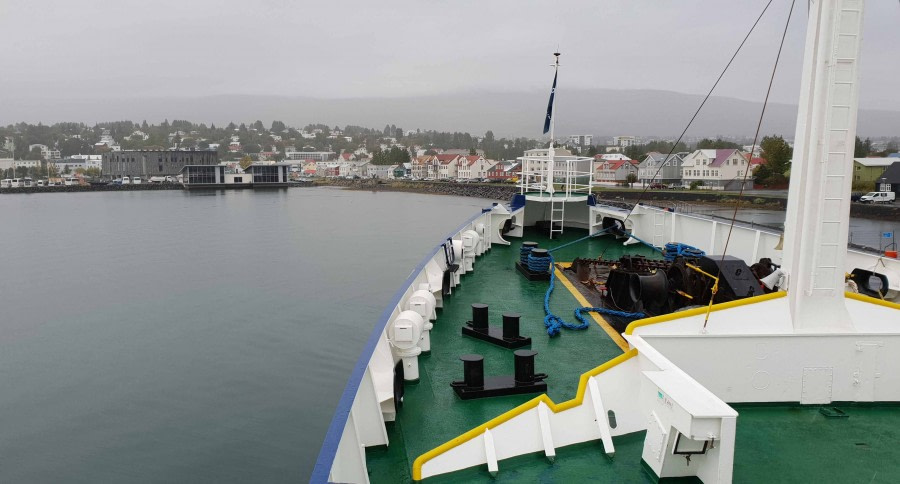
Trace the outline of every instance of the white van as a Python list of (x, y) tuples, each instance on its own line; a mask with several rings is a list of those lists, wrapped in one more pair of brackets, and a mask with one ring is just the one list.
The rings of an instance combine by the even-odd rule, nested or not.
[(25, 177), (23, 180), (23, 187), (33, 187), (34, 185), (33, 179), (29, 177)]
[(68, 178), (64, 178), (64, 183), (62, 183), (66, 186), (71, 186), (80, 185), (80, 181), (76, 178), (72, 177), (66, 177)]
[(123, 176), (121, 179), (121, 183), (122, 185), (126, 185), (131, 184), (131, 178), (127, 176)]
[(19, 178), (14, 178), (10, 180), (10, 188), (19, 188), (23, 186), (23, 180)]
[(12, 179), (4, 179), (0, 180), (0, 188), (11, 188), (12, 186)]
[(44, 187), (48, 186), (48, 181), (43, 179), (39, 179), (41, 180), (38, 180), (36, 186), (39, 187)]
[(132, 177), (131, 182), (131, 184), (136, 185), (143, 183), (141, 177)]
[(894, 192), (870, 192), (860, 197), (859, 201), (862, 203), (893, 203), (896, 197)]

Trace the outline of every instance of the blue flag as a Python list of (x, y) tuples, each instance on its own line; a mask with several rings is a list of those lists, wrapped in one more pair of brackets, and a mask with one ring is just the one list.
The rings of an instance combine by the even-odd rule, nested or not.
[(553, 106), (555, 92), (557, 81), (557, 77), (558, 73), (559, 72), (555, 73), (552, 87), (548, 105), (546, 117), (544, 125), (543, 133), (545, 134), (549, 132), (550, 128)]

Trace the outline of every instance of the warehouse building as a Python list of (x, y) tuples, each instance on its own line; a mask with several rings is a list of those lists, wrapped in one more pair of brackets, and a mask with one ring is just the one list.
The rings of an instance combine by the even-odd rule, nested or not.
[(148, 179), (155, 176), (175, 176), (179, 174), (185, 165), (218, 165), (218, 155), (216, 151), (206, 150), (199, 151), (169, 150), (130, 150), (126, 151), (110, 152), (103, 155), (102, 166), (102, 176), (116, 178), (127, 176)]

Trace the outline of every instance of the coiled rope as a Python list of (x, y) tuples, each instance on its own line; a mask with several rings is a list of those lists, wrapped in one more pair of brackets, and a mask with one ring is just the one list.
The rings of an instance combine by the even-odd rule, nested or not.
[(695, 258), (699, 258), (705, 255), (704, 251), (695, 247), (686, 244), (674, 242), (665, 244), (664, 251), (664, 258), (668, 261), (674, 261), (676, 257)]
[(528, 263), (528, 258), (531, 252), (534, 247), (530, 246), (523, 245), (520, 249), (520, 262), (527, 267)]
[(540, 272), (545, 273), (550, 270), (551, 266), (552, 256), (550, 256), (548, 251), (547, 257), (536, 256), (532, 253), (529, 253), (527, 257), (527, 267), (529, 271), (534, 272)]

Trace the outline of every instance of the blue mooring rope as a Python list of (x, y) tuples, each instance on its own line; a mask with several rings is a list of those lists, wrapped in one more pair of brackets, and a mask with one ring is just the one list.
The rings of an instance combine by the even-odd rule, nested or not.
[(545, 273), (550, 270), (552, 258), (548, 252), (548, 257), (535, 257), (533, 254), (529, 253), (527, 257), (527, 267), (529, 271), (534, 272), (541, 272)]
[(528, 258), (531, 252), (532, 248), (532, 247), (525, 246), (523, 245), (520, 249), (520, 263), (526, 266), (528, 265)]
[(582, 313), (591, 312), (597, 312), (605, 314), (627, 318), (636, 319), (645, 317), (645, 314), (639, 312), (633, 313), (613, 310), (605, 308), (591, 307), (586, 307), (576, 308), (574, 311), (575, 318), (581, 323), (577, 324), (569, 323), (553, 313), (550, 309), (549, 305), (550, 297), (555, 287), (555, 271), (553, 270), (553, 256), (548, 254), (548, 258), (550, 273), (550, 285), (544, 297), (544, 307), (545, 315), (544, 322), (547, 332), (550, 337), (558, 336), (562, 328), (573, 330), (583, 330), (589, 328), (590, 324)]
[(632, 319), (637, 319), (646, 317), (646, 314), (641, 312), (630, 312), (620, 311), (599, 307), (583, 307), (575, 309), (575, 317), (586, 327), (589, 325), (584, 316), (583, 313), (592, 312), (596, 312), (609, 315)]
[(574, 330), (584, 330), (591, 326), (583, 313), (594, 312), (633, 319), (646, 317), (644, 313), (619, 311), (597, 307), (583, 307), (574, 309), (574, 315), (580, 324), (569, 323), (552, 312), (549, 305), (550, 297), (555, 287), (555, 279), (554, 260), (551, 252), (608, 232), (611, 227), (572, 242), (547, 250), (547, 257), (536, 257), (531, 254), (532, 247), (520, 247), (520, 260), (531, 272), (550, 272), (550, 284), (545, 294), (544, 301), (544, 309), (545, 315), (544, 322), (548, 335), (552, 337), (559, 335), (562, 328)]
[(665, 260), (670, 261), (674, 261), (676, 257), (699, 258), (705, 256), (705, 252), (702, 250), (686, 244), (674, 242), (665, 244), (664, 255)]
[(661, 253), (663, 252), (663, 249), (641, 239), (630, 233), (626, 234), (631, 238), (647, 246), (648, 247)]
[(591, 238), (606, 234), (609, 231), (615, 227), (609, 227), (599, 231), (595, 233), (568, 243), (553, 248), (548, 250), (548, 252), (552, 252), (569, 246), (583, 241)]

